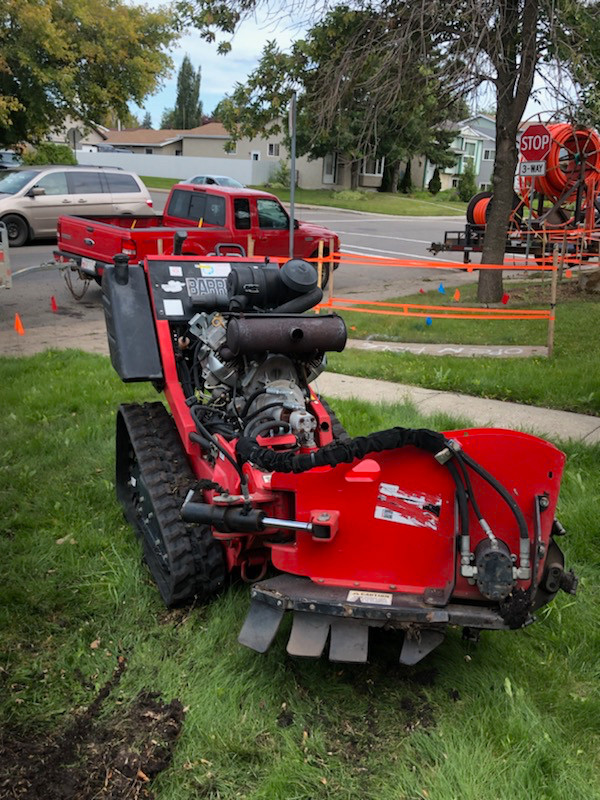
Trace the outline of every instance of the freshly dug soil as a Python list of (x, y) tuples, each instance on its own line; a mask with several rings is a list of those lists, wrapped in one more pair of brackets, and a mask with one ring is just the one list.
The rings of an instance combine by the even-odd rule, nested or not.
[(176, 741), (183, 723), (184, 711), (178, 699), (165, 705), (155, 692), (141, 692), (131, 705), (100, 718), (101, 707), (125, 670), (125, 662), (121, 661), (110, 681), (104, 686), (87, 709), (75, 715), (60, 729), (38, 735), (4, 729), (0, 731), (0, 800), (131, 800), (154, 798), (151, 789), (152, 779), (170, 765)]

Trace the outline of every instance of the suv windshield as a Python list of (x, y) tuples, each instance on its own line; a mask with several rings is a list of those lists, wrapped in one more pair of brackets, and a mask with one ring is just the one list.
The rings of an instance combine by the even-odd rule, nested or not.
[(40, 170), (8, 170), (5, 172), (0, 173), (0, 193), (10, 194), (11, 195), (15, 194), (34, 178), (40, 174)]

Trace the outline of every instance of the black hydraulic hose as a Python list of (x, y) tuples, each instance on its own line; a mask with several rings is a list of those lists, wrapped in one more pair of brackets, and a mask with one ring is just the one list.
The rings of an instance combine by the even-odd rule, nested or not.
[(316, 466), (336, 466), (341, 463), (351, 463), (356, 459), (362, 458), (369, 453), (397, 449), (407, 445), (412, 445), (436, 455), (450, 444), (441, 433), (425, 429), (410, 429), (397, 427), (346, 441), (335, 441), (315, 451), (303, 454), (286, 451), (275, 451), (267, 447), (262, 447), (250, 437), (241, 437), (236, 444), (236, 452), (242, 461), (249, 461), (258, 465), (269, 471), (300, 473), (311, 469)]
[(496, 490), (509, 507), (513, 514), (518, 524), (521, 539), (525, 539), (529, 540), (529, 533), (525, 519), (521, 510), (513, 498), (504, 486), (497, 481), (489, 472), (463, 451), (461, 455), (465, 462), (481, 477)]
[[(198, 418), (196, 414), (193, 414), (194, 420), (201, 435), (218, 449), (223, 455), (232, 465), (240, 477), (241, 484), (245, 484), (245, 477), (241, 467), (233, 457), (229, 453), (207, 429)], [(194, 433), (190, 433), (190, 437), (193, 441)]]
[(460, 536), (469, 536), (469, 519), (467, 494), (459, 473), (453, 461), (449, 460), (445, 465), (448, 469), (455, 483), (459, 514), (460, 526)]
[(253, 430), (253, 439), (260, 435), (276, 428), (283, 428), (286, 433), (290, 431), (291, 428), (288, 422), (271, 419), (267, 419), (261, 423), (258, 419), (253, 425), (255, 426)]
[(258, 410), (249, 415), (244, 418), (244, 422), (248, 423), (266, 411), (278, 407), (282, 408), (283, 406), (282, 401), (271, 403), (264, 406)]
[(454, 453), (460, 468), (466, 488), (469, 501), (470, 501), (478, 520), (482, 520), (483, 516), (478, 505), (467, 468), (462, 457), (462, 453), (459, 451)]
[(243, 408), (240, 413), (240, 417), (244, 418), (248, 411), (252, 403), (255, 399), (261, 395), (266, 393), (266, 388), (262, 388), (254, 391), (246, 400)]

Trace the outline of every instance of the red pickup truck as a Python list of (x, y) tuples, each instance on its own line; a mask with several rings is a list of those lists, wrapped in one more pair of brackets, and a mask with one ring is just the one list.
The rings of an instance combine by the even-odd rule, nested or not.
[[(54, 255), (57, 262), (69, 262), (87, 276), (100, 279), (105, 264), (112, 263), (115, 253), (127, 253), (132, 261), (139, 261), (147, 256), (173, 253), (175, 232), (185, 230), (187, 235), (181, 251), (183, 255), (206, 255), (214, 252), (218, 245), (235, 245), (247, 254), (250, 246), (255, 256), (289, 256), (289, 215), (275, 195), (256, 190), (200, 185), (176, 184), (171, 190), (162, 216), (102, 216), (90, 217), (60, 216), (57, 228), (58, 247)], [(320, 239), (324, 241), (324, 254), (328, 255), (331, 241), (335, 252), (339, 251), (339, 237), (325, 227), (295, 221), (294, 256), (302, 258), (317, 257)]]

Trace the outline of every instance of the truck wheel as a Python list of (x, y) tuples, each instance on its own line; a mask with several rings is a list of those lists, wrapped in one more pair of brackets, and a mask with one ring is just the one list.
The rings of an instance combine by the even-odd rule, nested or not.
[(145, 560), (158, 587), (164, 602), (169, 607), (183, 604), (195, 598), (203, 602), (220, 591), (224, 585), (226, 572), (222, 545), (213, 538), (210, 527), (185, 524), (181, 518), (180, 510), (188, 491), (196, 485), (197, 481), (189, 465), (174, 423), (162, 403), (147, 403), (143, 405), (121, 405), (117, 420), (117, 468), (116, 473), (117, 495), (124, 508), (126, 518), (131, 523), (142, 543)]
[(1, 221), (6, 225), (9, 243), (10, 246), (15, 247), (20, 247), (26, 244), (29, 238), (29, 227), (26, 221), (18, 215), (14, 214), (9, 214), (4, 216)]

